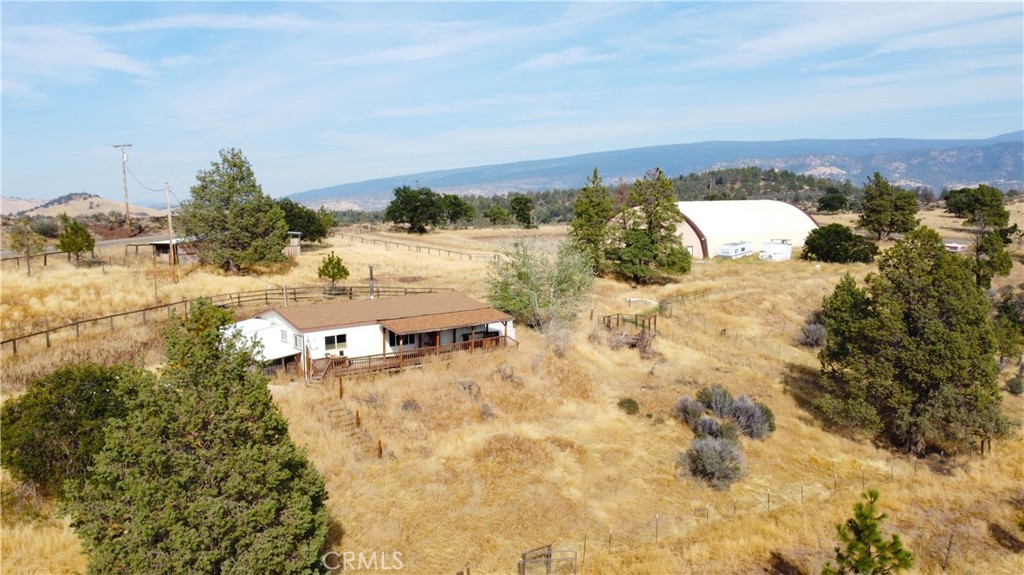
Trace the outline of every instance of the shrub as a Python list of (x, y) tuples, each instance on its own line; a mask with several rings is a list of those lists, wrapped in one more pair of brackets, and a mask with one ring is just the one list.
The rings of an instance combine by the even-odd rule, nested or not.
[(825, 326), (819, 323), (809, 323), (803, 326), (799, 343), (805, 346), (819, 348), (824, 346), (826, 342), (827, 334)]
[(1024, 391), (1024, 376), (1019, 374), (1007, 381), (1007, 389), (1011, 394), (1016, 395), (1021, 395)]
[(717, 420), (707, 417), (701, 417), (693, 426), (693, 430), (697, 437), (712, 437), (716, 438), (720, 437), (721, 425)]
[(63, 368), (32, 382), (24, 395), (6, 402), (0, 412), (0, 424), (3, 430), (3, 440), (0, 446), (0, 461), (17, 479), (35, 483), (47, 494), (62, 495), (64, 480), (85, 478), (96, 454), (103, 448), (105, 427), (109, 418), (123, 418), (128, 414), (138, 386), (147, 377), (133, 368), (124, 366), (113, 367), (90, 363), (84, 363)]
[(769, 432), (774, 432), (776, 429), (776, 425), (774, 413), (772, 411), (768, 406), (761, 402), (755, 400), (754, 403), (756, 405), (760, 408), (767, 422), (768, 426)]
[[(729, 409), (728, 417), (734, 421), (743, 434), (753, 438), (765, 438), (771, 433), (771, 425), (765, 409), (760, 405), (751, 401), (746, 395), (741, 395)], [(771, 419), (775, 419), (772, 414)]]
[(738, 427), (732, 421), (727, 421), (720, 424), (718, 438), (736, 443), (738, 444), (741, 435)]
[(674, 418), (692, 428), (705, 412), (705, 406), (700, 402), (688, 397), (682, 397), (673, 407), (670, 414)]
[(728, 414), (729, 409), (733, 403), (733, 399), (729, 391), (717, 384), (710, 387), (705, 387), (698, 391), (696, 399), (714, 414), (721, 418), (725, 418)]
[(620, 399), (617, 405), (621, 409), (628, 415), (636, 415), (639, 411), (639, 405), (634, 399), (630, 398), (624, 398)]
[(691, 475), (708, 480), (716, 489), (723, 490), (728, 489), (731, 484), (743, 476), (745, 469), (745, 459), (739, 444), (724, 439), (707, 437), (695, 439), (686, 453), (680, 455), (680, 459), (684, 459)]

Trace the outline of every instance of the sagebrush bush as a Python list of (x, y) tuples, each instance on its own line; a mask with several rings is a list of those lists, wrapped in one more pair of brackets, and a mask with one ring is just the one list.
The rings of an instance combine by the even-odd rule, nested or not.
[(733, 398), (730, 392), (720, 385), (716, 384), (709, 387), (705, 387), (699, 390), (696, 397), (705, 407), (718, 417), (723, 418), (727, 416), (729, 409), (733, 403)]
[(708, 480), (716, 489), (723, 490), (728, 489), (732, 483), (741, 478), (745, 471), (745, 460), (740, 444), (719, 438), (706, 437), (693, 440), (689, 449), (685, 454), (680, 454), (680, 458), (685, 459), (685, 463), (693, 476)]
[(636, 415), (639, 411), (639, 405), (634, 399), (630, 398), (624, 398), (620, 399), (617, 405), (621, 409), (628, 415)]
[(721, 425), (717, 420), (707, 417), (700, 417), (693, 426), (693, 430), (697, 437), (712, 437), (716, 438), (720, 436)]
[(827, 337), (827, 332), (825, 326), (819, 323), (807, 323), (802, 329), (799, 343), (805, 346), (819, 348), (825, 345)]
[(768, 426), (769, 432), (774, 432), (776, 429), (776, 425), (774, 413), (772, 411), (768, 406), (761, 402), (755, 400), (754, 403), (756, 405), (760, 408), (767, 422)]
[(670, 413), (672, 417), (692, 428), (703, 415), (706, 409), (703, 404), (685, 395), (677, 401), (672, 408)]
[[(754, 438), (763, 438), (769, 436), (772, 430), (772, 426), (769, 422), (769, 416), (766, 415), (767, 409), (752, 401), (746, 395), (740, 395), (729, 409), (728, 416), (745, 435)], [(770, 420), (774, 420), (773, 414)]]

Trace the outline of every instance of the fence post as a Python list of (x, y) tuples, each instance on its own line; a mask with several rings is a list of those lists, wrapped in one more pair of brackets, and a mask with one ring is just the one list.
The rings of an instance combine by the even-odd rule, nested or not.
[(377, 451), (377, 455), (378, 459), (382, 459), (383, 451), (382, 445), (382, 441), (378, 439)]
[(48, 329), (45, 333), (46, 348), (50, 348), (51, 347), (50, 340), (50, 332)]

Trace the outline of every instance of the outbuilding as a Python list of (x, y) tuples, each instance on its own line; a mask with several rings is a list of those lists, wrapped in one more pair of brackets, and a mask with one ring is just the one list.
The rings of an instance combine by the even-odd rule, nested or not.
[(771, 242), (784, 242), (794, 247), (802, 246), (808, 234), (818, 226), (816, 221), (808, 214), (796, 206), (776, 200), (726, 200), (722, 201), (686, 201), (677, 203), (685, 221), (677, 227), (677, 233), (693, 257), (699, 259), (709, 259), (719, 254), (724, 245), (739, 242), (748, 242), (757, 246)]

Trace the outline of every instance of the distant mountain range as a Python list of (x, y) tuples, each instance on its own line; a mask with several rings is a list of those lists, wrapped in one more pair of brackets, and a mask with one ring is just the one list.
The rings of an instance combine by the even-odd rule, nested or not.
[(874, 139), (854, 140), (811, 139), (752, 142), (708, 142), (668, 145), (602, 152), (559, 158), (417, 173), (332, 186), (289, 195), (291, 199), (311, 207), (324, 206), (334, 209), (381, 209), (390, 202), (394, 188), (404, 185), (421, 185), (440, 193), (488, 195), (581, 187), (596, 166), (606, 183), (635, 180), (653, 167), (660, 167), (670, 178), (715, 169), (754, 166), (814, 175), (860, 185), (875, 172), (879, 172), (891, 182), (907, 188), (928, 187), (936, 191), (985, 183), (1004, 190), (1024, 188), (1024, 130), (987, 139), (971, 140)]

